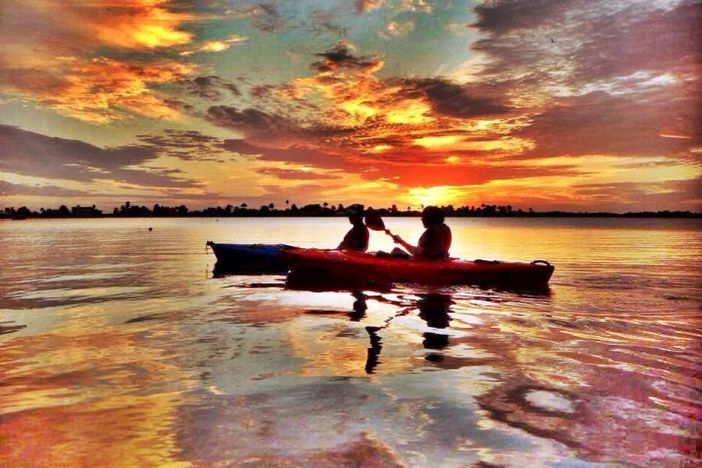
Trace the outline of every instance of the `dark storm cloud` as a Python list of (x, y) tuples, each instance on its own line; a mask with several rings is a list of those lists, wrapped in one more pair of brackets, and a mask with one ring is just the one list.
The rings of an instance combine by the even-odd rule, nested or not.
[(314, 54), (323, 59), (313, 63), (309, 66), (317, 72), (327, 72), (335, 70), (339, 68), (344, 68), (362, 70), (370, 70), (378, 67), (381, 62), (378, 58), (370, 56), (355, 56), (352, 52), (350, 47), (346, 42), (342, 41), (326, 52)]
[(81, 141), (52, 137), (5, 125), (0, 125), (0, 171), (31, 176), (89, 182), (98, 179), (110, 179), (132, 184), (155, 186), (189, 187), (198, 186), (196, 182), (183, 178), (180, 172), (175, 173), (158, 169), (146, 170), (133, 167), (158, 158), (159, 149), (148, 145), (131, 145), (108, 148), (100, 148)]
[(407, 88), (401, 95), (424, 94), (431, 105), (434, 112), (452, 117), (466, 118), (499, 114), (504, 114), (510, 109), (498, 99), (489, 97), (482, 97), (472, 94), (475, 92), (467, 85), (459, 85), (444, 79), (434, 78), (424, 79), (404, 80), (403, 85)]

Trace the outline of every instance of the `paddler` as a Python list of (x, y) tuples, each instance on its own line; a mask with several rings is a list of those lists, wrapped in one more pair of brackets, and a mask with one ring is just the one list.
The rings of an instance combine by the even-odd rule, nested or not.
[(336, 249), (341, 250), (363, 252), (367, 251), (369, 240), (369, 232), (368, 228), (364, 223), (364, 206), (360, 204), (351, 204), (346, 210), (349, 221), (353, 226), (347, 233), (342, 241)]
[(449, 258), (449, 250), (451, 245), (452, 237), (451, 230), (445, 223), (445, 215), (441, 208), (434, 206), (427, 206), (422, 213), (422, 223), (426, 229), (419, 239), (417, 246), (414, 246), (408, 243), (398, 235), (393, 235), (393, 240), (404, 247), (411, 254), (416, 257), (430, 259), (445, 259)]

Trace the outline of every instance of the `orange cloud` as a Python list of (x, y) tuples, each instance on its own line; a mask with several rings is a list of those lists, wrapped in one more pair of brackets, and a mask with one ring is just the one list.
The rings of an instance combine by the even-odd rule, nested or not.
[(0, 53), (0, 92), (40, 102), (65, 115), (84, 120), (103, 123), (122, 118), (129, 112), (153, 118), (177, 119), (179, 114), (162, 94), (155, 90), (154, 86), (181, 78), (193, 71), (193, 66), (151, 56), (139, 60), (118, 58), (115, 53), (108, 57), (94, 54), (100, 48), (122, 52), (122, 48), (134, 51), (161, 49), (184, 45), (192, 41), (192, 34), (180, 29), (185, 22), (195, 18), (190, 14), (168, 11), (168, 0), (97, 0), (89, 2), (44, 0), (33, 2), (13, 2), (4, 7), (0, 39), (4, 46)]
[(103, 123), (123, 118), (130, 112), (148, 117), (174, 120), (180, 118), (180, 112), (169, 103), (166, 97), (153, 90), (151, 86), (171, 82), (183, 78), (193, 71), (193, 66), (166, 60), (162, 60), (152, 63), (129, 62), (103, 58), (90, 59), (92, 60), (69, 59), (53, 61), (53, 71), (56, 75), (48, 78), (44, 70), (18, 70), (16, 77), (22, 79), (8, 83), (5, 75), (0, 74), (0, 91), (27, 96), (52, 108), (65, 115), (84, 120)]
[(188, 56), (196, 53), (213, 52), (220, 52), (226, 50), (236, 43), (245, 42), (247, 38), (234, 34), (222, 40), (211, 40), (205, 41), (197, 47), (180, 52), (180, 56)]

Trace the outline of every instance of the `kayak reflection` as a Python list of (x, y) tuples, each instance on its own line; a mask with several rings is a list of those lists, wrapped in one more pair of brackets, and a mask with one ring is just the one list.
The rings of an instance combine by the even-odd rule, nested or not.
[[(418, 316), (431, 328), (439, 330), (448, 328), (451, 320), (450, 313), (450, 307), (453, 302), (451, 295), (444, 293), (430, 293), (421, 295), (415, 306), (406, 307), (384, 321), (382, 326), (367, 326), (365, 330), (369, 333), (370, 345), (365, 369), (367, 374), (373, 374), (380, 361), (379, 357), (382, 349), (382, 339), (378, 332), (388, 327), (395, 318), (406, 315), (417, 308), (419, 312)], [(424, 349), (439, 350), (446, 348), (449, 344), (449, 336), (445, 333), (434, 331), (428, 331), (423, 334), (423, 345)], [(442, 354), (430, 354), (425, 358), (430, 361), (442, 361)]]

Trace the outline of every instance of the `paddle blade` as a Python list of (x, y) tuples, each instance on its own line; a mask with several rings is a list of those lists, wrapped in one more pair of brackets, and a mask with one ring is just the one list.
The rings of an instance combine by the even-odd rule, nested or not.
[(365, 212), (365, 224), (371, 229), (377, 231), (385, 231), (385, 227), (384, 222), (377, 211), (370, 209)]

